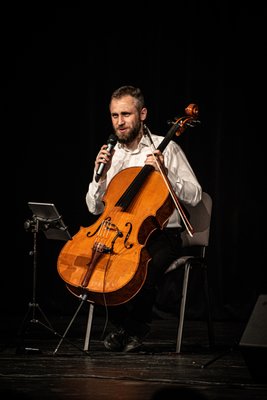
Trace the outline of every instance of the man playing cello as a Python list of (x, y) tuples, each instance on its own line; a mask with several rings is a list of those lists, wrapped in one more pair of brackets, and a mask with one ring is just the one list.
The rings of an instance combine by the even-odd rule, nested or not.
[[(100, 149), (95, 160), (94, 176), (90, 183), (86, 197), (86, 202), (89, 212), (95, 215), (100, 215), (106, 206), (102, 200), (112, 178), (125, 168), (148, 165), (152, 166), (158, 172), (162, 166), (175, 193), (182, 203), (194, 206), (200, 202), (202, 195), (202, 189), (182, 149), (176, 142), (170, 140), (163, 151), (156, 149), (165, 137), (149, 133), (144, 123), (147, 116), (147, 111), (141, 89), (131, 86), (122, 86), (112, 93), (109, 108), (113, 128), (116, 139), (114, 146), (103, 145)], [(135, 351), (141, 347), (144, 339), (149, 334), (152, 317), (152, 311), (158, 284), (162, 278), (165, 271), (173, 261), (181, 255), (181, 232), (184, 228), (180, 213), (175, 207), (162, 229), (155, 229), (148, 238), (146, 245), (147, 250), (151, 258), (148, 264), (146, 276), (141, 288), (134, 297), (124, 303), (109, 308), (109, 316), (114, 328), (104, 339), (104, 346), (111, 351), (121, 351), (126, 352)], [(155, 148), (151, 150), (151, 140)]]

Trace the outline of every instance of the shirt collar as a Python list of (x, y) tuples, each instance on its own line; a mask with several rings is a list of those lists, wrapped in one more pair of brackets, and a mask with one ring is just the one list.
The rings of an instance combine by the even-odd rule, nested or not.
[(134, 154), (139, 152), (142, 148), (147, 147), (149, 147), (148, 140), (143, 136), (142, 136), (137, 148), (133, 151), (129, 150), (128, 149), (124, 144), (118, 143), (118, 148), (122, 149), (127, 152), (130, 152)]

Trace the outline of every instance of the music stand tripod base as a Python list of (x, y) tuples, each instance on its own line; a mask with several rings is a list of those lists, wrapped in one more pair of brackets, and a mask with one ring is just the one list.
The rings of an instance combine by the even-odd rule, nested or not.
[[(33, 213), (33, 219), (25, 221), (24, 226), (25, 230), (33, 233), (33, 250), (29, 252), (33, 259), (33, 276), (32, 295), (32, 299), (29, 303), (28, 310), (25, 315), (17, 334), (19, 343), (17, 347), (17, 353), (37, 354), (41, 352), (39, 348), (33, 347), (28, 347), (24, 346), (25, 339), (25, 335), (27, 328), (30, 324), (37, 324), (47, 329), (52, 333), (58, 335), (47, 317), (36, 300), (37, 265), (37, 235), (39, 231), (43, 231), (45, 235), (48, 239), (61, 240), (68, 240), (72, 239), (70, 234), (55, 206), (53, 203), (44, 203), (28, 202), (28, 204)], [(44, 322), (43, 322), (37, 318), (37, 312), (39, 312), (40, 318), (41, 316)]]

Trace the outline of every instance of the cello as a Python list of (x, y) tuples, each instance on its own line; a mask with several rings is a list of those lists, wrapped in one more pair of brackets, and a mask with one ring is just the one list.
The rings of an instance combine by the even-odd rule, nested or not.
[[(156, 170), (149, 164), (142, 167), (130, 167), (120, 171), (111, 180), (103, 197), (104, 210), (100, 217), (89, 227), (83, 227), (65, 244), (60, 252), (57, 262), (57, 269), (60, 276), (65, 282), (68, 290), (75, 296), (84, 298), (93, 303), (109, 306), (117, 305), (127, 302), (137, 294), (145, 282), (149, 262), (151, 258), (146, 248), (147, 240), (156, 229), (162, 229), (166, 224), (176, 205), (170, 185), (164, 185), (162, 172)], [(194, 104), (190, 104), (185, 110), (186, 115), (172, 122), (172, 126), (158, 147), (158, 150), (163, 151), (175, 134), (179, 136), (187, 127), (194, 127), (198, 122), (198, 107)], [(182, 209), (178, 210), (184, 222)]]

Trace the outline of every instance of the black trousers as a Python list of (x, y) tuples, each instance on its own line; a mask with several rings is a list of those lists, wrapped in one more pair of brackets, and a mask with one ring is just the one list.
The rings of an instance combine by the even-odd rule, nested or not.
[(157, 291), (157, 287), (166, 270), (172, 262), (181, 255), (181, 228), (166, 228), (155, 232), (150, 237), (146, 246), (151, 258), (148, 266), (147, 277), (140, 291), (130, 300), (128, 302), (121, 305), (109, 307), (109, 320), (117, 327), (123, 327), (131, 335), (144, 336), (149, 332), (152, 319), (152, 315), (153, 307)]

